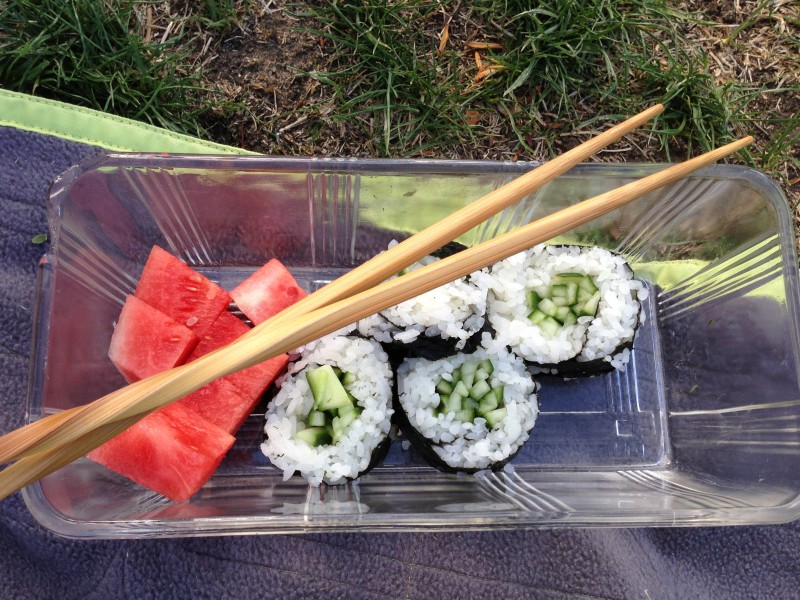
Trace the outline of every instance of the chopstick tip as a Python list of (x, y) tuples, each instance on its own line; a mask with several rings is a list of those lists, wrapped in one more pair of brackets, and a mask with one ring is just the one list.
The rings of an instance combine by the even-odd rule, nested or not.
[(728, 149), (729, 152), (735, 152), (746, 147), (750, 145), (755, 141), (753, 135), (748, 135), (723, 146), (720, 150)]

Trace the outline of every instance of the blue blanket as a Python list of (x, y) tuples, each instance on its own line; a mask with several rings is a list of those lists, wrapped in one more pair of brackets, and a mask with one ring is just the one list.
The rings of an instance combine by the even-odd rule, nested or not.
[[(800, 524), (749, 527), (674, 529), (582, 529), (433, 534), (335, 534), (201, 538), (130, 541), (73, 541), (60, 538), (37, 525), (17, 494), (0, 503), (0, 598), (238, 598), (269, 597), (280, 598), (534, 598), (553, 599), (576, 598), (797, 598), (800, 587)], [(23, 425), (36, 265), (44, 249), (30, 241), (34, 235), (47, 232), (44, 201), (50, 181), (63, 170), (99, 149), (17, 129), (0, 128), (0, 384), (0, 434)]]

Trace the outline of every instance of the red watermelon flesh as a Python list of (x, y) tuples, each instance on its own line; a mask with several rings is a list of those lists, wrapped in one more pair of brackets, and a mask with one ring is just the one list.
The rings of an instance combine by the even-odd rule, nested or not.
[(288, 270), (276, 259), (272, 259), (236, 287), (230, 294), (239, 308), (256, 326), (276, 314), (285, 308), (307, 296), (306, 292), (301, 288)]
[[(288, 361), (288, 356), (284, 354), (224, 377), (240, 390), (245, 398), (258, 399), (281, 372), (285, 367)], [(217, 319), (209, 330), (201, 339), (185, 362), (191, 362), (199, 357), (231, 343), (249, 331), (250, 327), (230, 312), (224, 311)]]
[(128, 382), (134, 382), (169, 369), (183, 363), (198, 343), (198, 337), (188, 328), (134, 296), (128, 296), (113, 332), (108, 353), (112, 362), (123, 375)]
[(197, 345), (187, 359), (188, 362), (231, 343), (252, 329), (247, 324), (231, 312), (224, 311), (217, 318), (205, 334), (201, 336)]
[(225, 378), (215, 380), (196, 391), (182, 398), (174, 403), (189, 410), (204, 420), (232, 434), (236, 432), (251, 413), (253, 406), (258, 402), (258, 396), (251, 398), (246, 397), (242, 391)]
[[(257, 400), (283, 371), (288, 363), (288, 355), (283, 354), (253, 366), (249, 368), (230, 375), (225, 378), (233, 384), (247, 397), (251, 397)], [(255, 406), (255, 402), (250, 408), (250, 411)]]
[(126, 477), (175, 501), (185, 501), (195, 494), (211, 477), (236, 439), (227, 432), (199, 418), (187, 408), (174, 403), (152, 413), (122, 433), (91, 452), (89, 458)]
[[(288, 363), (288, 355), (282, 355), (214, 381), (179, 401), (202, 417), (234, 434), (251, 412), (264, 392)], [(251, 328), (234, 315), (226, 311), (220, 315), (200, 341), (186, 362), (190, 362), (204, 355), (230, 343), (249, 331)]]
[(194, 331), (198, 336), (202, 336), (214, 321), (230, 304), (230, 295), (222, 288), (187, 265), (182, 261), (159, 247), (154, 245), (145, 265), (135, 292), (136, 297), (167, 314)]
[[(149, 416), (90, 454), (90, 458), (171, 499), (179, 501), (188, 499), (209, 479), (233, 443), (232, 435), (251, 412), (265, 390), (285, 367), (289, 357), (282, 355), (216, 381)], [(130, 297), (116, 327), (109, 356), (131, 382), (189, 361), (230, 343), (250, 330), (249, 326), (226, 310), (231, 298), (224, 290), (160, 248), (154, 246), (134, 296)], [(306, 295), (280, 261), (272, 260), (239, 287), (245, 313), (255, 322), (263, 321)], [(176, 340), (189, 338), (184, 348), (178, 353)], [(153, 307), (144, 299), (149, 299), (159, 306)]]

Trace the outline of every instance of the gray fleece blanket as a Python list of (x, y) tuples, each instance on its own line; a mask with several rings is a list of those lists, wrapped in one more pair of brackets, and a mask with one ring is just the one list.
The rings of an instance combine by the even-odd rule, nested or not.
[[(593, 598), (633, 599), (710, 598), (795, 598), (800, 594), (800, 524), (751, 527), (675, 529), (576, 529), (434, 534), (335, 534), (200, 538), (130, 541), (73, 541), (57, 537), (34, 522), (18, 494), (0, 503), (0, 598), (104, 598), (365, 598)], [(23, 425), (36, 265), (45, 248), (30, 242), (33, 236), (46, 231), (45, 199), (50, 181), (65, 169), (99, 149), (10, 128), (0, 128), (0, 427), (0, 434)]]

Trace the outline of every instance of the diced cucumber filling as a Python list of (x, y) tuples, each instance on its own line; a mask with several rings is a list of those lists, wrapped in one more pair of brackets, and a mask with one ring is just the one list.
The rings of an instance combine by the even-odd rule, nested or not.
[(338, 442), (346, 432), (349, 425), (360, 415), (361, 411), (356, 399), (346, 388), (356, 382), (355, 375), (330, 365), (325, 365), (312, 369), (308, 369), (305, 373), (314, 401), (314, 407), (304, 421), (298, 422), (298, 430), (293, 437), (314, 447)]
[(464, 422), (472, 422), (475, 417), (475, 411), (470, 409), (464, 409), (455, 412), (455, 419)]
[(600, 301), (600, 295), (599, 291), (593, 294), (583, 305), (580, 311), (580, 316), (595, 316), (597, 311), (598, 306)]
[[(478, 418), (483, 418), (493, 428), (486, 415), (499, 409), (505, 410), (503, 400), (503, 386), (492, 380), (495, 368), (490, 359), (485, 359), (481, 361), (473, 360), (466, 360), (460, 368), (453, 370), (452, 380), (440, 379), (435, 388), (439, 394), (439, 403), (434, 409), (435, 415), (453, 413), (456, 420), (463, 422), (473, 422)], [(500, 419), (495, 418), (494, 423), (498, 423)], [(441, 390), (451, 389), (450, 393)]]
[(469, 396), (477, 400), (481, 398), (491, 390), (490, 384), (483, 380), (475, 383), (470, 390)]
[(531, 290), (529, 291), (528, 292), (528, 304), (531, 306), (537, 306), (541, 299), (541, 298), (536, 291), (532, 290)]
[(571, 310), (564, 318), (562, 322), (563, 325), (566, 326), (573, 325), (577, 324), (577, 317)]
[(577, 301), (578, 284), (574, 283), (568, 283), (566, 286), (566, 292), (565, 297), (569, 305), (574, 305)]
[(463, 396), (456, 393), (454, 393), (449, 396), (444, 404), (444, 408), (446, 412), (454, 412), (462, 410), (462, 402)]
[(554, 317), (548, 316), (540, 322), (539, 326), (547, 335), (551, 337), (557, 334), (560, 329), (562, 325)]
[(329, 365), (325, 365), (314, 369), (310, 369), (306, 371), (306, 377), (314, 399), (314, 406), (316, 410), (327, 411), (338, 408), (351, 403), (346, 391), (333, 367)]
[(454, 393), (457, 393), (461, 398), (468, 396), (471, 384), (469, 388), (463, 379), (461, 381), (457, 382), (454, 388)]
[(531, 312), (528, 317), (533, 324), (538, 324), (548, 316), (538, 309)]
[(490, 427), (494, 427), (507, 416), (507, 408), (499, 408), (497, 409), (486, 412), (483, 416), (486, 419), (487, 423)]
[(294, 436), (297, 439), (303, 441), (312, 446), (318, 446), (330, 443), (332, 439), (328, 432), (326, 427), (322, 426), (318, 427), (310, 427), (297, 431)]
[(537, 308), (546, 315), (551, 317), (555, 315), (558, 308), (554, 301), (548, 298), (544, 298), (539, 304)]
[(552, 277), (551, 282), (553, 285), (573, 283), (578, 283), (582, 279), (587, 276), (581, 273), (569, 272), (565, 272), (557, 274)]
[(537, 286), (527, 292), (527, 299), (530, 310), (528, 317), (532, 324), (536, 325), (549, 337), (556, 335), (562, 326), (576, 325), (578, 318), (586, 316), (596, 317), (600, 299), (600, 292), (591, 276), (578, 273), (567, 273), (553, 275), (550, 286)]
[(566, 306), (562, 306), (557, 309), (555, 315), (552, 315), (554, 318), (563, 324), (564, 320), (567, 316), (567, 315), (572, 314), (570, 307)]
[(462, 364), (461, 369), (462, 376), (469, 373), (474, 373), (479, 368), (479, 363), (474, 361), (467, 361)]
[(454, 387), (452, 383), (445, 380), (440, 380), (436, 387), (436, 391), (440, 394), (444, 395), (452, 393)]
[(306, 420), (306, 424), (310, 427), (324, 427), (327, 423), (325, 412), (312, 410), (309, 414)]
[(360, 411), (359, 407), (354, 404), (349, 406), (341, 407), (338, 411), (337, 416), (345, 420), (350, 423), (354, 420), (360, 415)]
[(592, 278), (587, 276), (582, 279), (578, 282), (579, 287), (593, 294), (598, 291), (598, 289), (595, 283)]
[(562, 308), (560, 307), (565, 307), (569, 308), (570, 304), (566, 296), (561, 296), (559, 297), (554, 297), (552, 300), (553, 304), (557, 307)]
[(477, 409), (481, 412), (487, 412), (496, 409), (499, 405), (499, 401), (497, 396), (493, 390), (481, 398)]

